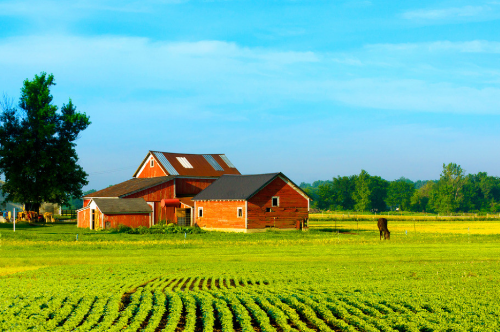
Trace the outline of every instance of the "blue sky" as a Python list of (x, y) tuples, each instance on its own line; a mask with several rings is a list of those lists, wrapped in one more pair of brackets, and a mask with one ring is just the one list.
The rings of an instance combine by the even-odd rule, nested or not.
[(43, 71), (54, 74), (57, 85), (51, 90), (59, 107), (70, 97), (80, 110), (90, 116), (92, 124), (77, 141), (80, 163), (90, 175), (88, 188), (98, 189), (129, 179), (149, 150), (194, 153), (225, 153), (244, 174), (281, 171), (297, 182), (330, 179), (335, 176), (357, 174), (362, 169), (389, 180), (405, 176), (413, 180), (439, 178), (443, 163), (456, 162), (471, 174), (482, 170), (499, 177), (500, 114), (500, 1), (174, 1), (148, 0), (136, 2), (95, 0), (67, 1), (0, 1), (0, 91), (17, 100), (23, 80)]

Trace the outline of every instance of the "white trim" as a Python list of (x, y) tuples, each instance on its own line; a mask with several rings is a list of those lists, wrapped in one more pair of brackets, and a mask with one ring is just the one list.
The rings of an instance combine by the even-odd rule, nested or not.
[[(280, 203), (280, 197), (278, 196), (272, 196), (272, 207), (279, 207)], [(277, 200), (277, 205), (274, 205), (274, 201), (275, 197)]]
[[(204, 217), (204, 214), (203, 207), (198, 207), (197, 213), (197, 217), (200, 218)], [(201, 212), (201, 217), (200, 214), (200, 210)]]
[[(243, 207), (237, 207), (237, 218), (242, 218), (244, 217), (243, 212)], [(241, 210), (241, 216), (239, 215), (240, 213), (239, 213)]]
[(245, 229), (248, 229), (248, 201), (245, 200)]
[(140, 168), (140, 169), (137, 173), (135, 177), (138, 178), (146, 166), (149, 162), (152, 156), (153, 155), (149, 152), (143, 164)]
[(190, 216), (191, 214), (190, 226), (194, 226), (194, 211), (195, 211), (193, 207), (190, 208), (191, 211)]

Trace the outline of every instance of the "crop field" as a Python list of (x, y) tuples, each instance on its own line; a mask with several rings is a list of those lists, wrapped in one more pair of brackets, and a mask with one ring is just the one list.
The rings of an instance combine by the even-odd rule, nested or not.
[(76, 229), (75, 225), (52, 225), (44, 227), (20, 226), (14, 234), (8, 225), (0, 225), (0, 331), (302, 331), (500, 331), (500, 239), (498, 223), (487, 223), (484, 227), (494, 231), (472, 234), (445, 230), (468, 226), (455, 220), (438, 232), (402, 232), (390, 223), (391, 241), (380, 241), (377, 231), (367, 224), (359, 228), (356, 221), (345, 222), (336, 229), (313, 220), (309, 232), (268, 232), (260, 234), (228, 234), (211, 232), (200, 234), (115, 234)]

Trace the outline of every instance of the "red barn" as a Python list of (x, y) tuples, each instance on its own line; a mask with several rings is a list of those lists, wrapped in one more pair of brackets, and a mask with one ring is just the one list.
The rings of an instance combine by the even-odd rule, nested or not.
[(264, 231), (269, 228), (290, 229), (300, 229), (308, 220), (310, 197), (282, 173), (273, 173), (269, 174), (247, 175), (224, 175), (193, 198), (196, 212), (195, 223), (205, 229), (245, 232), (251, 232)]
[[(161, 220), (189, 226), (193, 223), (194, 213), (193, 214), (194, 203), (191, 199), (216, 180), (220, 176), (226, 174), (241, 174), (224, 154), (186, 154), (149, 151), (135, 173), (132, 179), (90, 194), (84, 197), (84, 208), (78, 211), (78, 227), (90, 227), (92, 218), (90, 210), (85, 209), (93, 199), (110, 198), (122, 200), (128, 200), (134, 198), (142, 198), (151, 208), (151, 225), (155, 225)], [(137, 216), (123, 214), (119, 222), (128, 226), (135, 226)]]
[(143, 198), (137, 198), (125, 200), (109, 198), (95, 198), (90, 200), (88, 205), (78, 211), (78, 227), (83, 227), (92, 229), (115, 228), (120, 224), (136, 227), (143, 226), (150, 227), (152, 223), (152, 209)]

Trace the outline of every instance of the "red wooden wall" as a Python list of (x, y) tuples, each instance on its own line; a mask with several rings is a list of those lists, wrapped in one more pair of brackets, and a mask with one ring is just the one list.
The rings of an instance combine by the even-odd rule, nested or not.
[(149, 160), (145, 162), (147, 163), (141, 173), (137, 175), (137, 178), (147, 178), (165, 176), (167, 175), (159, 165), (157, 161), (155, 159), (154, 163), (154, 167), (150, 167), (150, 162)]
[(180, 178), (176, 178), (175, 183), (176, 195), (190, 196), (194, 196), (206, 188), (217, 179), (196, 179)]
[[(195, 218), (195, 222), (201, 227), (212, 228), (241, 229), (245, 229), (245, 201), (196, 201)], [(237, 217), (237, 207), (243, 207), (243, 217)], [(203, 207), (203, 218), (198, 217), (198, 207)]]
[(87, 208), (87, 209), (79, 211), (77, 214), (77, 227), (82, 228), (89, 228), (90, 224), (90, 208)]
[[(248, 229), (259, 229), (268, 227), (285, 228), (295, 228), (298, 221), (308, 218), (308, 200), (284, 181), (278, 177), (256, 194), (248, 200)], [(272, 207), (272, 196), (279, 196), (279, 207)], [(273, 212), (266, 212), (266, 208), (271, 208)]]
[(142, 226), (149, 227), (149, 221), (150, 219), (149, 214), (121, 214), (117, 215), (104, 215), (104, 221), (103, 226), (105, 226), (105, 223), (109, 221), (111, 228), (117, 228), (119, 224), (125, 225), (131, 227), (137, 227)]
[(167, 199), (174, 198), (174, 184), (173, 180), (167, 182), (144, 190), (125, 197), (123, 198), (138, 198), (142, 197), (146, 202), (155, 202), (154, 215), (154, 224), (156, 224), (162, 219), (167, 219), (174, 220), (175, 216), (175, 212), (168, 211), (167, 215), (165, 217), (165, 209), (163, 212), (163, 216), (160, 216), (161, 212), (161, 206), (160, 204), (162, 199)]
[(90, 199), (84, 199), (83, 202), (83, 207), (89, 206), (87, 205), (90, 203)]

